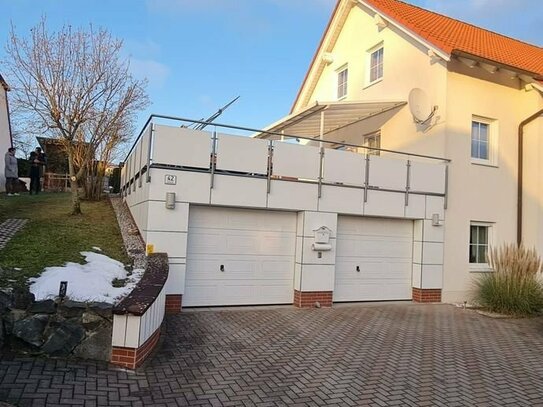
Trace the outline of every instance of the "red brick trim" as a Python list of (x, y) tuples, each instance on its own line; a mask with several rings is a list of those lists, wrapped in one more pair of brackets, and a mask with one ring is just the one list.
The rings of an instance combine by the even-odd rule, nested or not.
[(130, 369), (134, 369), (140, 366), (146, 359), (157, 344), (160, 337), (160, 328), (155, 331), (155, 332), (145, 343), (138, 348), (116, 347), (112, 347), (111, 363), (120, 366)]
[(182, 304), (182, 295), (180, 294), (176, 295), (170, 294), (171, 295), (166, 295), (165, 306), (166, 314), (177, 314), (181, 312)]
[(300, 308), (310, 308), (315, 307), (315, 303), (318, 302), (321, 307), (331, 307), (332, 303), (333, 291), (317, 291), (305, 292), (294, 290), (294, 298), (293, 305)]
[(442, 290), (440, 289), (423, 289), (412, 287), (412, 298), (414, 302), (425, 303), (437, 303), (441, 302), (441, 298)]

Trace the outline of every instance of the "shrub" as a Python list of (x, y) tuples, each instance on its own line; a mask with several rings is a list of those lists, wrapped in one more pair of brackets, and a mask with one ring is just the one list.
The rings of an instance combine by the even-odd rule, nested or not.
[(540, 280), (542, 261), (535, 249), (527, 249), (521, 245), (511, 244), (489, 250), (488, 259), (489, 265), (495, 271), (482, 275), (476, 282), (476, 293), (475, 298), (478, 303), (490, 311), (509, 315), (522, 316), (535, 315), (543, 309), (543, 286)]

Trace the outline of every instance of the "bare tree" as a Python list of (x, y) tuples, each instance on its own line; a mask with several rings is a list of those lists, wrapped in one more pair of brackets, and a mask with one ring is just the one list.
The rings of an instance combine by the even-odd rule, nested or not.
[(106, 149), (114, 150), (117, 145), (127, 139), (132, 132), (135, 115), (149, 104), (145, 89), (147, 82), (134, 79), (129, 72), (129, 61), (121, 57), (122, 41), (114, 38), (104, 29), (94, 30), (92, 26), (87, 29), (74, 29), (70, 26), (64, 26), (57, 32), (48, 32), (45, 17), (31, 30), (28, 38), (18, 36), (12, 26), (6, 49), (8, 57), (5, 64), (11, 79), (13, 91), (12, 103), (23, 113), (27, 131), (37, 134), (51, 134), (60, 140), (67, 154), (72, 198), (72, 214), (81, 214), (79, 190), (79, 182), (87, 182), (84, 176), (89, 166), (96, 160), (95, 153)]

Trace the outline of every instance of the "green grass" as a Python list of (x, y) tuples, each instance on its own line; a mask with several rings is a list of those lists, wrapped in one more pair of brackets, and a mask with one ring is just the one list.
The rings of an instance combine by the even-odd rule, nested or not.
[(10, 218), (23, 218), (30, 219), (23, 229), (19, 231), (4, 249), (0, 249), (0, 268), (5, 271), (0, 276), (0, 287), (24, 284), (28, 278), (39, 275), (45, 267), (62, 265), (68, 261), (82, 263), (81, 251), (92, 251), (93, 246), (100, 247), (105, 254), (126, 264), (130, 261), (125, 251), (113, 209), (107, 201), (92, 202), (82, 201), (83, 216), (70, 216), (71, 202), (69, 193), (44, 193), (37, 196), (22, 195), (15, 197), (8, 197), (4, 194), (0, 194), (0, 222)]

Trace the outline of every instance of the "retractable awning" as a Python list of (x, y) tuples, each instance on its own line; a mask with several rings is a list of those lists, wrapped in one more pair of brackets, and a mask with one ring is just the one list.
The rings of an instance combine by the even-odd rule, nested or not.
[[(309, 137), (313, 138), (320, 136), (321, 126), (321, 118), (323, 123), (323, 136), (353, 124), (365, 121), (388, 112), (394, 113), (393, 111), (407, 104), (405, 101), (376, 101), (368, 102), (340, 101), (338, 102), (318, 102), (299, 112), (287, 116), (264, 129), (265, 132), (281, 133), (292, 136)], [(262, 132), (254, 135), (254, 137), (261, 138), (277, 138), (281, 136)]]

